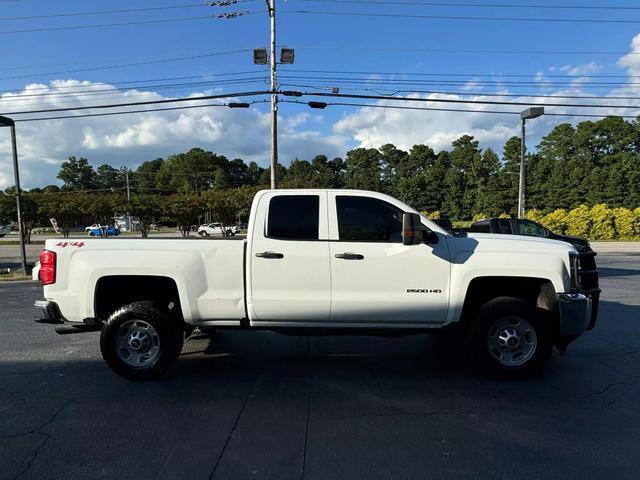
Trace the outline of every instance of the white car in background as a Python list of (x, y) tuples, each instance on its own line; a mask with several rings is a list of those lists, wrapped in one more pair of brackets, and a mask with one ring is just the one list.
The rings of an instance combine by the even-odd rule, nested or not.
[(4, 236), (9, 234), (11, 230), (11, 225), (0, 225), (0, 237), (4, 237)]
[(85, 231), (88, 233), (92, 231), (97, 229), (100, 230), (104, 228), (107, 228), (107, 226), (104, 226), (100, 224), (95, 224), (85, 227)]
[(201, 236), (219, 236), (236, 235), (234, 229), (225, 227), (220, 223), (216, 222), (217, 223), (204, 224), (197, 228), (197, 233)]

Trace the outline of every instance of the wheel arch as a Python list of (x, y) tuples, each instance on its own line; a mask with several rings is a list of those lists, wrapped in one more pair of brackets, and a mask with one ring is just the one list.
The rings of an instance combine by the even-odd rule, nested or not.
[(469, 325), (473, 320), (477, 311), (485, 304), (494, 298), (503, 297), (511, 297), (519, 299), (535, 307), (549, 311), (557, 319), (558, 308), (556, 290), (552, 281), (546, 278), (534, 277), (487, 276), (473, 278), (467, 288), (464, 302), (460, 317), (460, 325)]
[(132, 303), (153, 302), (161, 311), (177, 321), (180, 325), (184, 324), (183, 312), (178, 287), (174, 279), (166, 276), (148, 275), (107, 275), (101, 277), (97, 280), (94, 292), (94, 311), (96, 319), (103, 321), (107, 319), (111, 313), (124, 306)]

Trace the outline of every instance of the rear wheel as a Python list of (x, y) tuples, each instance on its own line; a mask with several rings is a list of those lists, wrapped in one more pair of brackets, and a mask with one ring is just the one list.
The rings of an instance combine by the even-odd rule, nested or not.
[(142, 380), (162, 377), (174, 363), (181, 351), (184, 337), (182, 330), (173, 319), (162, 313), (154, 306), (148, 303), (141, 302), (131, 304), (121, 308), (112, 314), (107, 321), (102, 331), (100, 343), (103, 358), (107, 364), (115, 373), (129, 379)]
[(508, 297), (501, 297), (490, 301), (481, 308), (469, 332), (470, 348), (473, 360), (487, 371), (503, 377), (514, 378), (524, 377), (541, 369), (549, 360), (552, 349), (552, 320), (547, 311), (535, 307), (519, 299)]

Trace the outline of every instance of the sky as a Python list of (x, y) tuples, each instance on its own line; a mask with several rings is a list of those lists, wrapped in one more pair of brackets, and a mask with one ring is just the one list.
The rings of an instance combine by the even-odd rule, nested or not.
[[(21, 122), (28, 118), (100, 113), (106, 109), (44, 114), (20, 114), (16, 112), (267, 90), (268, 69), (252, 64), (251, 48), (269, 46), (269, 21), (264, 0), (242, 1), (230, 6), (208, 6), (187, 0), (83, 0), (0, 0), (0, 59), (0, 113), (16, 119), (21, 179), (25, 188), (61, 183), (55, 178), (61, 164), (68, 156), (85, 157), (95, 166), (105, 163), (134, 168), (142, 162), (199, 147), (233, 158), (269, 165), (270, 122), (267, 103), (255, 103), (247, 110), (219, 106), (121, 115)], [(280, 89), (323, 92), (337, 86), (342, 93), (407, 96), (424, 99), (500, 101), (626, 105), (637, 109), (547, 107), (547, 113), (618, 114), (640, 114), (640, 6), (631, 2), (585, 2), (572, 0), (487, 1), (455, 0), (276, 0), (278, 45), (295, 48), (295, 64), (277, 66)], [(424, 142), (439, 151), (463, 134), (474, 135), (482, 147), (500, 151), (508, 138), (519, 133), (518, 115), (482, 111), (519, 112), (525, 105), (482, 105), (342, 99), (328, 99), (335, 103), (369, 103), (374, 107), (331, 105), (322, 111), (303, 104), (279, 104), (279, 160), (287, 166), (293, 158), (310, 159), (315, 155), (342, 156), (352, 147), (378, 147), (388, 142), (405, 149)], [(561, 122), (575, 123), (588, 118), (548, 115), (528, 123), (528, 147), (533, 150), (540, 138)], [(9, 131), (0, 130), (0, 189), (13, 185)], [(409, 110), (379, 108), (390, 105), (474, 110), (470, 112)], [(249, 12), (231, 19), (209, 17), (224, 12)], [(609, 99), (562, 99), (558, 96), (597, 96)], [(225, 100), (188, 102), (189, 106), (218, 103)], [(235, 98), (235, 101), (266, 100), (263, 96)], [(112, 109), (118, 111), (155, 108), (143, 106)], [(301, 103), (322, 98), (302, 96)], [(95, 11), (137, 10), (99, 14)], [(187, 104), (163, 104), (164, 109)]]

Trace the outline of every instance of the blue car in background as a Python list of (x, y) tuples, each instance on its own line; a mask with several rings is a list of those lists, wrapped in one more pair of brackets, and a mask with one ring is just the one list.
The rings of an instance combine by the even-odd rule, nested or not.
[(90, 236), (100, 236), (113, 237), (118, 236), (122, 233), (119, 228), (115, 226), (103, 226), (100, 228), (94, 228), (88, 231)]

